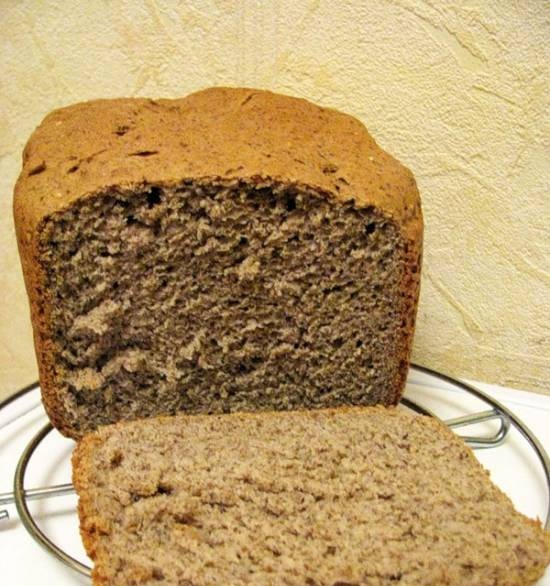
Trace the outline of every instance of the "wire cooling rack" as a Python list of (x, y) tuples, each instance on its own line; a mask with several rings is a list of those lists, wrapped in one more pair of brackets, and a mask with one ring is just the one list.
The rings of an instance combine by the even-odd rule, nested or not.
[[(412, 365), (412, 370), (433, 377), (437, 380), (457, 388), (478, 399), (488, 408), (451, 419), (444, 419), (443, 422), (453, 430), (490, 421), (496, 422), (497, 426), (496, 431), (483, 435), (460, 435), (475, 450), (496, 448), (505, 442), (511, 428), (515, 428), (525, 439), (536, 456), (542, 468), (548, 497), (546, 512), (545, 529), (550, 529), (550, 461), (541, 443), (528, 427), (513, 413), (506, 407), (484, 392), (470, 385), (438, 372), (419, 365)], [(0, 522), (8, 517), (8, 512), (1, 509), (5, 505), (14, 503), (22, 524), (35, 541), (49, 553), (70, 568), (86, 576), (91, 576), (91, 568), (70, 555), (44, 533), (29, 510), (28, 500), (43, 499), (66, 495), (75, 491), (71, 484), (61, 484), (31, 489), (25, 487), (26, 472), (33, 455), (40, 444), (54, 430), (49, 422), (38, 431), (21, 453), (14, 475), (13, 492), (0, 495)], [(438, 417), (438, 415), (410, 397), (404, 397), (401, 401), (402, 406), (420, 414)], [(37, 388), (39, 383), (34, 383), (22, 389), (0, 403), (0, 414), (3, 409)]]

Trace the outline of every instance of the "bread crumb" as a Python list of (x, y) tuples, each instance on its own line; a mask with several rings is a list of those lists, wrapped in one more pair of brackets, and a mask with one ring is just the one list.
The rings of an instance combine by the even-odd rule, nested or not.
[(253, 280), (259, 272), (260, 268), (260, 262), (257, 258), (250, 256), (245, 259), (238, 267), (237, 272), (239, 280)]

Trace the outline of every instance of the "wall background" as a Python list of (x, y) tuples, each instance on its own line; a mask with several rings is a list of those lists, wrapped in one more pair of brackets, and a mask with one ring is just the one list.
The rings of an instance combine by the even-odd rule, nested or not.
[(0, 292), (0, 397), (37, 378), (27, 304), (16, 248), (11, 209), (13, 186), (20, 169), (20, 153), (30, 133), (49, 110), (74, 102), (99, 97), (131, 96), (176, 97), (209, 85), (247, 85), (298, 95), (352, 113), (365, 123), (378, 142), (415, 172), (422, 196), (426, 227), (423, 279), (414, 360), (460, 376), (550, 393), (550, 363), (550, 162), (550, 7), (545, 1), (475, 0), (445, 4), (434, 0), (303, 1), (171, 0), (63, 2), (0, 0)]

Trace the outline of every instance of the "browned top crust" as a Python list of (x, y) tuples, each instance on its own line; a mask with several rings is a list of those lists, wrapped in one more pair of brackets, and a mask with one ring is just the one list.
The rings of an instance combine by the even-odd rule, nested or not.
[(334, 110), (319, 107), (305, 100), (258, 90), (238, 88), (210, 88), (177, 100), (126, 99), (98, 100), (81, 103), (57, 110), (48, 115), (32, 136), (23, 152), (23, 168), (16, 186), (14, 207), (20, 247), (28, 247), (42, 219), (66, 208), (74, 201), (114, 187), (125, 190), (145, 184), (173, 185), (189, 178), (219, 179), (223, 181), (242, 179), (254, 182), (265, 180), (310, 187), (343, 201), (353, 199), (358, 207), (374, 205), (400, 225), (404, 235), (414, 241), (421, 237), (419, 196), (414, 179), (409, 170), (380, 148), (357, 119)]

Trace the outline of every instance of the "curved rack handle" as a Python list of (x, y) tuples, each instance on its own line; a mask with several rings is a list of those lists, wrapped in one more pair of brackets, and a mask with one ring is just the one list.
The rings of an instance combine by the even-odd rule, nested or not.
[(498, 401), (476, 387), (424, 366), (413, 363), (410, 365), (417, 370), (436, 377), (452, 385), (457, 386), (473, 395), (500, 412), (506, 414), (512, 424), (521, 434), (534, 450), (539, 460), (543, 470), (546, 486), (549, 493), (549, 499), (547, 503), (546, 514), (546, 519), (543, 526), (546, 531), (550, 530), (550, 460), (542, 444), (529, 428), (524, 424), (522, 420)]
[(463, 427), (494, 420), (498, 420), (500, 424), (498, 431), (493, 436), (477, 436), (461, 435), (460, 437), (473, 449), (483, 449), (496, 447), (502, 444), (506, 438), (511, 425), (510, 417), (506, 414), (495, 408), (493, 409), (479, 412), (464, 416), (446, 420), (443, 421), (447, 426), (453, 429)]
[(14, 491), (13, 489), (15, 503), (21, 522), (27, 531), (35, 541), (49, 553), (53, 555), (67, 566), (83, 575), (91, 577), (91, 568), (71, 556), (59, 547), (50, 539), (46, 535), (37, 525), (28, 508), (25, 496), (25, 489), (24, 487), (26, 470), (33, 453), (40, 443), (53, 429), (52, 423), (48, 423), (37, 433), (22, 453), (17, 466), (14, 478)]

